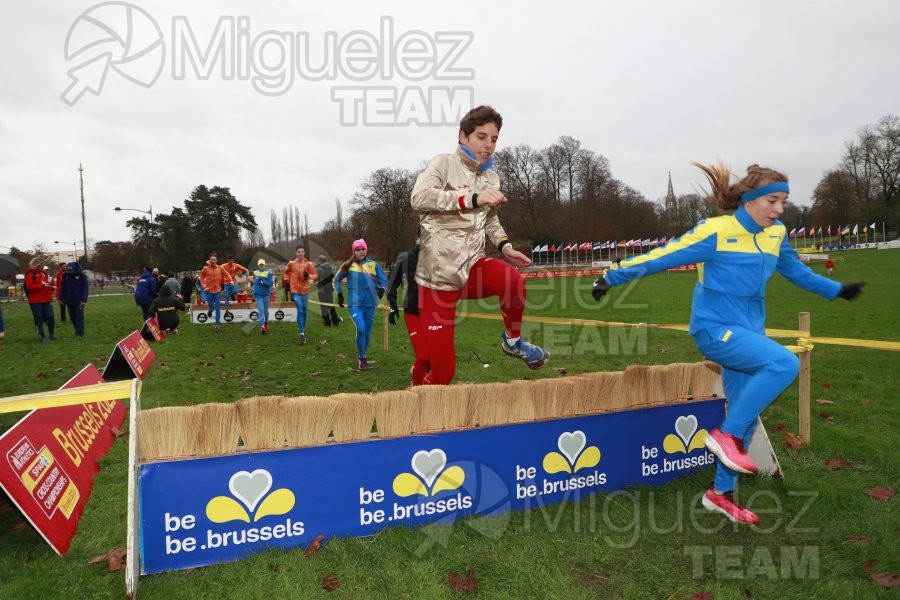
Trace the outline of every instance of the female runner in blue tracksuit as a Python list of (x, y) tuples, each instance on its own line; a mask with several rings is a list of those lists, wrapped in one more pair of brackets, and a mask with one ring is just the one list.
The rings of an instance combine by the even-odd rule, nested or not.
[(732, 174), (725, 165), (709, 166), (693, 163), (703, 171), (712, 189), (711, 200), (719, 210), (734, 213), (701, 221), (696, 227), (663, 247), (612, 266), (605, 276), (594, 282), (593, 297), (598, 300), (612, 287), (625, 283), (632, 279), (686, 264), (697, 263), (699, 280), (694, 291), (689, 331), (701, 353), (721, 365), (729, 410), (724, 422), (707, 436), (706, 445), (719, 459), (714, 483), (701, 500), (708, 510), (720, 512), (733, 521), (754, 524), (760, 521), (756, 514), (734, 503), (733, 493), (739, 473), (756, 474), (757, 468), (746, 453), (758, 416), (797, 376), (800, 362), (790, 351), (765, 336), (765, 287), (776, 270), (799, 287), (831, 300), (838, 296), (850, 300), (860, 294), (862, 283), (843, 285), (814, 273), (802, 263), (788, 242), (786, 228), (778, 219), (783, 212), (789, 189), (786, 176), (774, 170), (751, 164), (744, 179), (731, 184)]
[(366, 354), (370, 340), (376, 306), (383, 295), (387, 280), (383, 270), (378, 263), (367, 257), (367, 244), (362, 238), (353, 242), (352, 246), (353, 256), (342, 264), (333, 281), (333, 287), (337, 295), (339, 306), (344, 307), (344, 296), (342, 291), (341, 282), (346, 279), (348, 291), (347, 303), (350, 315), (357, 329), (356, 342), (358, 353), (357, 364), (359, 369), (364, 370), (370, 368)]

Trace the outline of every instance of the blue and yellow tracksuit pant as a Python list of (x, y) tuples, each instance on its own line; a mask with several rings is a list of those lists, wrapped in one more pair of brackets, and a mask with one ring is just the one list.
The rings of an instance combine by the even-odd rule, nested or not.
[[(727, 415), (721, 427), (722, 431), (743, 440), (745, 448), (749, 447), (758, 416), (797, 377), (799, 370), (799, 361), (796, 356), (780, 344), (757, 332), (737, 326), (720, 326), (698, 331), (693, 336), (698, 349), (705, 357), (723, 366), (723, 381), (728, 404)], [(714, 485), (715, 490), (722, 493), (733, 491), (736, 485), (738, 473), (719, 463), (717, 467)]]

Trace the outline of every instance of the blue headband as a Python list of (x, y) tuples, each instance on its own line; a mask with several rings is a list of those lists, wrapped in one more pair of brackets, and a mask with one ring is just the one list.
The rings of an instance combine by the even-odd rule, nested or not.
[(789, 185), (785, 182), (777, 182), (768, 184), (752, 190), (750, 190), (742, 194), (741, 199), (742, 203), (756, 199), (763, 196), (778, 192), (784, 192), (789, 194)]

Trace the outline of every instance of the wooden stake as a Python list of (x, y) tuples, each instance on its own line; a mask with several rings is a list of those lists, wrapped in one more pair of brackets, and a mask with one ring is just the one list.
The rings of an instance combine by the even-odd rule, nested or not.
[[(798, 427), (800, 436), (809, 443), (811, 439), (810, 404), (810, 395), (811, 351), (804, 351), (799, 354), (800, 365), (798, 398), (799, 402), (799, 423)], [(810, 337), (810, 313), (802, 311), (799, 315), (799, 330), (803, 332), (805, 337)]]

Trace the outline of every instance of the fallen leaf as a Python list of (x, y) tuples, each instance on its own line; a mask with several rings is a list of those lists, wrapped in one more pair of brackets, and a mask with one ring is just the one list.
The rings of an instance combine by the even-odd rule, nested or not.
[(807, 442), (802, 436), (793, 434), (792, 432), (786, 432), (784, 438), (784, 442), (785, 446), (791, 449), (798, 450), (802, 448), (807, 445)]
[(21, 521), (17, 523), (11, 528), (12, 533), (13, 532), (18, 533), (24, 531), (28, 529), (28, 523), (24, 521)]
[(873, 582), (888, 589), (900, 587), (900, 575), (896, 574), (892, 574), (885, 572), (877, 572), (872, 570), (872, 566), (875, 562), (879, 562), (875, 559), (870, 559), (864, 564), (864, 569), (869, 575)]
[(126, 428), (123, 430), (118, 429), (120, 428), (115, 427), (111, 427), (110, 431), (115, 436), (113, 437), (117, 438), (128, 435), (128, 429)]
[(26, 558), (25, 561), (26, 564), (30, 564), (34, 562), (37, 558), (31, 553), (29, 553)]
[(833, 401), (828, 399), (819, 398), (815, 400), (815, 402), (821, 405), (833, 405), (834, 403)]
[(850, 467), (853, 465), (842, 456), (837, 456), (832, 459), (826, 459), (824, 462), (825, 466), (829, 467), (830, 469), (835, 470), (841, 467)]
[(669, 352), (669, 350), (663, 347), (662, 347), (658, 349), (658, 352), (661, 353), (668, 354)]
[(866, 399), (864, 399), (860, 401), (862, 406), (867, 406), (871, 404), (871, 400)]
[(125, 557), (127, 552), (126, 548), (122, 547), (123, 548), (116, 548), (107, 552), (107, 553), (97, 556), (89, 560), (86, 564), (95, 564), (100, 562), (107, 561), (112, 558), (115, 557), (121, 560), (121, 559)]
[(818, 414), (821, 419), (826, 420), (834, 420), (834, 417), (830, 414), (824, 411), (820, 411)]
[(0, 515), (4, 514), (10, 510), (10, 505), (7, 503), (3, 502), (0, 506)]
[(39, 372), (35, 377), (40, 379), (45, 378), (47, 378), (47, 374), (42, 372)]
[(887, 501), (895, 495), (895, 490), (891, 487), (886, 488), (878, 487), (868, 489), (864, 489), (863, 492), (878, 500)]
[(873, 542), (872, 538), (864, 536), (851, 535), (845, 537), (845, 541), (849, 543), (856, 543), (869, 545)]
[(317, 535), (304, 552), (304, 556), (308, 558), (320, 549), (320, 544), (324, 539), (324, 535), (321, 534)]
[(567, 373), (567, 369), (562, 367), (556, 367), (552, 369), (554, 370), (554, 371), (559, 373), (562, 375), (566, 375)]
[(464, 579), (460, 577), (457, 571), (451, 571), (447, 583), (450, 588), (458, 591), (471, 592), (475, 590), (477, 586), (477, 581), (473, 570), (469, 569)]
[(335, 361), (339, 361), (345, 359), (346, 357), (346, 355), (339, 353), (335, 355)]
[(108, 559), (107, 564), (107, 568), (108, 572), (114, 572), (125, 569), (124, 561), (120, 557), (113, 556)]
[(224, 360), (225, 358), (224, 354), (219, 354), (215, 356), (217, 357), (216, 358), (220, 360)]
[(333, 591), (341, 587), (342, 583), (341, 580), (337, 579), (333, 574), (327, 574), (321, 581), (321, 586), (324, 590), (329, 591)]
[(63, 371), (63, 368), (58, 368), (53, 370), (55, 371), (53, 372), (59, 372)]
[(276, 573), (280, 571), (280, 567), (278, 564), (272, 563), (268, 563), (267, 567), (270, 572), (276, 572)]
[(579, 578), (580, 583), (584, 586), (589, 588), (598, 590), (604, 588), (610, 577), (604, 575), (592, 573), (582, 573)]
[(322, 375), (322, 372), (317, 371), (310, 374), (312, 375), (310, 376), (314, 377), (318, 377)]
[(688, 600), (713, 600), (714, 597), (713, 592), (702, 590), (695, 593), (688, 598)]
[(783, 431), (787, 428), (784, 422), (780, 422), (773, 428), (773, 432), (778, 432)]
[(348, 367), (346, 368), (347, 372), (351, 373), (359, 371), (358, 369), (352, 367)]
[(821, 385), (822, 389), (829, 390), (830, 390), (832, 386), (831, 385), (830, 383), (822, 383)]
[(742, 589), (740, 592), (742, 598), (746, 598), (749, 599), (753, 597), (752, 592), (748, 589)]
[(159, 368), (166, 369), (166, 370), (171, 369), (170, 365), (169, 365), (166, 363), (160, 363), (158, 366)]

